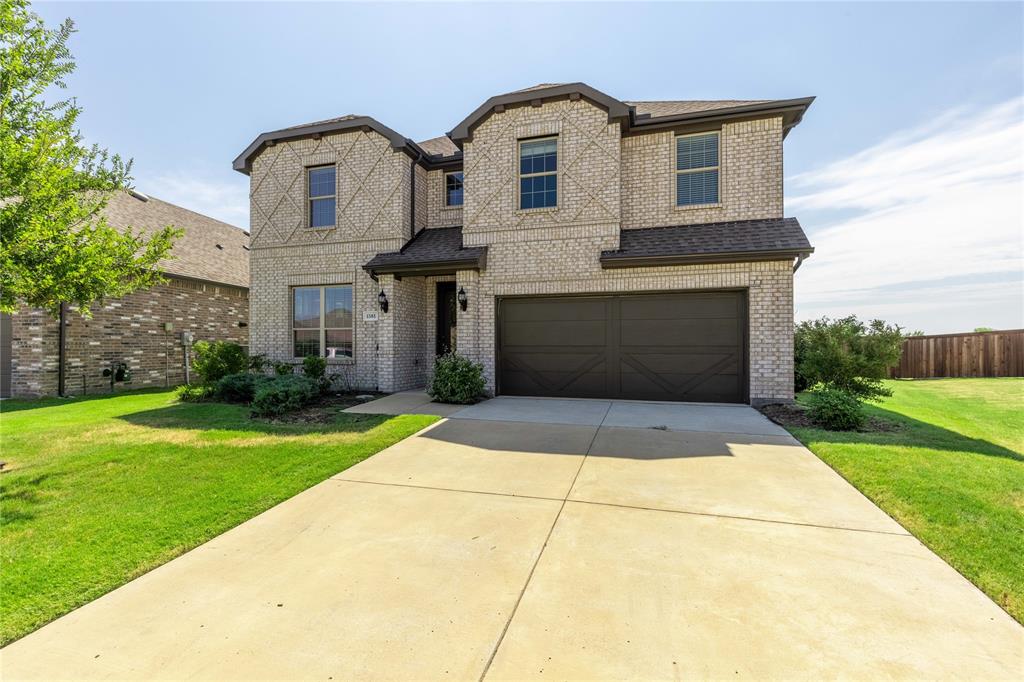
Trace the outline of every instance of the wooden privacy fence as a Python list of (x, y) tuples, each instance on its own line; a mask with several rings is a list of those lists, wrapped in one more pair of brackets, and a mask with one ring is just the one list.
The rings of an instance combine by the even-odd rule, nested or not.
[(1024, 329), (908, 337), (903, 342), (900, 364), (890, 372), (894, 378), (972, 377), (1024, 377)]

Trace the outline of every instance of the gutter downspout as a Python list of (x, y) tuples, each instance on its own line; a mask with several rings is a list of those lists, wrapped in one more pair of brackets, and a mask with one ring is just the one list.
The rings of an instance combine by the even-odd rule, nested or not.
[(416, 205), (416, 169), (418, 164), (423, 160), (424, 156), (422, 152), (418, 152), (416, 158), (412, 160), (410, 168), (410, 240), (416, 236), (416, 217), (415, 213)]
[(798, 255), (795, 263), (791, 271), (794, 273), (799, 269), (803, 262), (808, 256), (804, 254)]
[(65, 303), (61, 302), (59, 306), (59, 314), (58, 319), (59, 323), (58, 338), (58, 384), (57, 391), (59, 397), (65, 397), (65, 373), (66, 351), (66, 308)]

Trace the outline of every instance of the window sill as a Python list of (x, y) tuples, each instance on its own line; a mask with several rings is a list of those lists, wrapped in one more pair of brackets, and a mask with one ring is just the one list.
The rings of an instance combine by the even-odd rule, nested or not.
[(681, 205), (675, 205), (674, 209), (678, 211), (709, 209), (719, 209), (723, 207), (723, 203), (720, 202), (716, 203), (699, 204)]
[(513, 214), (515, 215), (519, 215), (540, 214), (557, 212), (560, 208), (558, 205), (553, 207), (545, 207), (524, 209), (518, 208), (514, 209)]
[(441, 208), (442, 211), (453, 211), (462, 210), (463, 205), (446, 205)]
[(336, 229), (337, 225), (332, 225), (328, 226), (321, 226), (317, 227), (309, 226), (306, 227), (307, 230), (318, 231), (326, 231)]

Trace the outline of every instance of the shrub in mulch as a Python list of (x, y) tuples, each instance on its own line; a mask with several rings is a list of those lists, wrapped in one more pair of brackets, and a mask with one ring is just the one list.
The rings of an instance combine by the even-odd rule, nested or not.
[[(761, 406), (758, 410), (772, 421), (784, 427), (801, 428), (824, 428), (821, 424), (815, 422), (807, 408), (797, 403), (773, 404)], [(865, 421), (861, 427), (855, 430), (859, 432), (893, 432), (900, 430), (900, 425), (894, 422), (866, 415)]]

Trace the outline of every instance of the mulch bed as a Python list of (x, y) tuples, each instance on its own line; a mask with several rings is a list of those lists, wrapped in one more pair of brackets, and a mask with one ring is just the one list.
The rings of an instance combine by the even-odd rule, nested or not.
[[(383, 393), (363, 392), (351, 393), (334, 393), (323, 396), (320, 400), (301, 409), (266, 421), (277, 423), (293, 423), (324, 424), (333, 423), (338, 415), (346, 408), (365, 403), (388, 394)], [(362, 417), (370, 418), (375, 415), (349, 415), (356, 420)]]
[[(774, 404), (760, 407), (759, 411), (771, 421), (784, 427), (805, 428), (822, 428), (811, 419), (805, 407), (798, 404)], [(857, 431), (862, 433), (873, 432), (894, 432), (900, 430), (900, 425), (890, 421), (868, 416), (865, 426)]]

